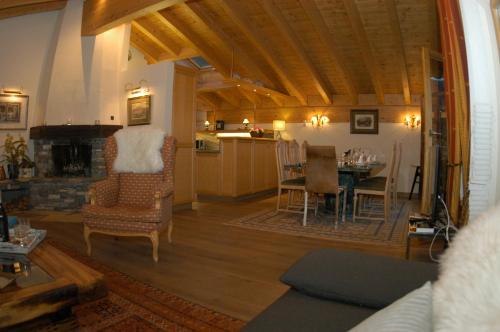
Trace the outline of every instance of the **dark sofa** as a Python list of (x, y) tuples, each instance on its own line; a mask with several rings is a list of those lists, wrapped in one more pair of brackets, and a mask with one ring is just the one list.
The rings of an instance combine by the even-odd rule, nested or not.
[(281, 281), (291, 287), (287, 292), (246, 325), (243, 332), (284, 331), (346, 331), (381, 309), (415, 289), (419, 288), (427, 281), (435, 281), (438, 275), (438, 264), (408, 261), (400, 259), (332, 249), (321, 249), (310, 253), (299, 260), (281, 277)]

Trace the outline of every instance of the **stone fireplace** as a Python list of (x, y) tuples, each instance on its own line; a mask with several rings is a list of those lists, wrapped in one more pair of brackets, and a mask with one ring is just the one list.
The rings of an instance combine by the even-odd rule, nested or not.
[(31, 127), (30, 132), (30, 137), (34, 142), (34, 161), (36, 165), (36, 177), (30, 181), (30, 202), (32, 207), (42, 209), (72, 211), (79, 210), (84, 203), (89, 184), (105, 177), (106, 173), (103, 151), (106, 138), (123, 127), (112, 125), (62, 125), (60, 126), (47, 126)]

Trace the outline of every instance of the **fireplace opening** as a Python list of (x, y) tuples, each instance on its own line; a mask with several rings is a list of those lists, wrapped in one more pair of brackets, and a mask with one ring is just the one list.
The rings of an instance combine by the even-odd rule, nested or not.
[(52, 145), (53, 176), (74, 177), (80, 177), (78, 176), (91, 177), (92, 144), (87, 144), (71, 143), (73, 144), (56, 145), (58, 144)]

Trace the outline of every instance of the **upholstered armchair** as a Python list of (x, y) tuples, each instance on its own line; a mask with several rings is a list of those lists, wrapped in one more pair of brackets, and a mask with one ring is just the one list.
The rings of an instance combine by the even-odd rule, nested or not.
[(104, 180), (95, 183), (90, 186), (89, 193), (90, 204), (84, 205), (82, 211), (84, 227), (84, 236), (87, 246), (87, 254), (91, 255), (90, 233), (101, 233), (116, 236), (143, 236), (151, 239), (153, 259), (158, 262), (159, 233), (168, 229), (168, 241), (171, 242), (172, 225), (172, 212), (174, 185), (175, 139), (170, 136), (165, 137), (161, 151), (163, 163), (163, 171), (156, 173), (119, 173), (112, 168), (118, 152), (116, 138), (112, 136), (106, 140), (104, 155), (108, 177)]

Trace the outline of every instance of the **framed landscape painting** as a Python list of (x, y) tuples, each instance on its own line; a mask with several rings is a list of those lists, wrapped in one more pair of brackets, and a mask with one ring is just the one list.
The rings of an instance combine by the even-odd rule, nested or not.
[(20, 95), (0, 94), (0, 129), (4, 130), (27, 129), (28, 106), (29, 98), (27, 95)]
[(350, 134), (378, 134), (378, 110), (351, 110), (350, 115)]
[(138, 97), (128, 98), (127, 102), (128, 114), (128, 126), (139, 125), (145, 125), (151, 123), (151, 107), (150, 109), (151, 101), (151, 95), (143, 96)]

